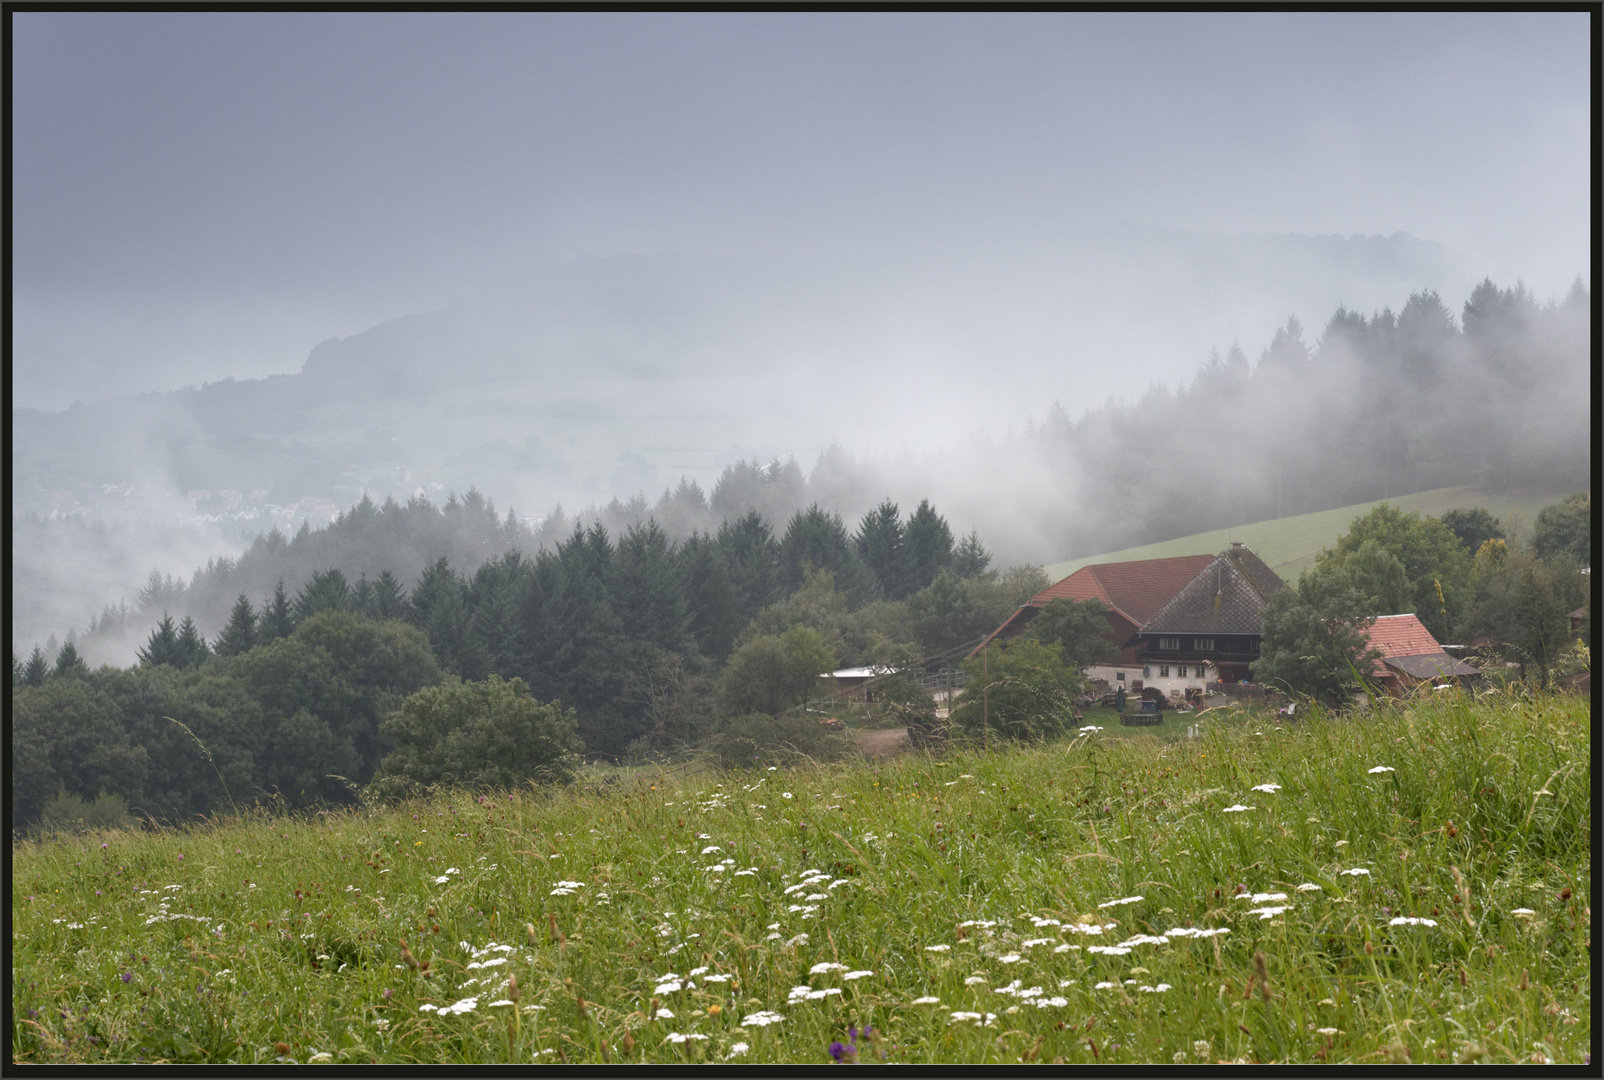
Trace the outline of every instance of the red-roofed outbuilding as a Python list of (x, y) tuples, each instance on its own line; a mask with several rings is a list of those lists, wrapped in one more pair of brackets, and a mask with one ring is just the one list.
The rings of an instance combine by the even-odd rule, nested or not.
[(1367, 631), (1369, 646), (1381, 651), (1382, 656), (1375, 661), (1371, 674), (1391, 696), (1400, 696), (1425, 681), (1437, 685), (1480, 674), (1480, 670), (1449, 656), (1413, 613), (1377, 617)]

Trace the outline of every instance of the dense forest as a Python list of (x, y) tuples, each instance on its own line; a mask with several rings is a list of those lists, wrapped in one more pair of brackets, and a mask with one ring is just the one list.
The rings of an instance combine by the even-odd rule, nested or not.
[[(1563, 301), (1546, 305), (1485, 282), (1455, 316), (1430, 292), (1370, 318), (1338, 310), (1313, 346), (1291, 320), (1251, 366), (1238, 348), (1208, 361), (1190, 388), (1097, 407), (1073, 422), (1062, 407), (1010, 439), (965, 443), (950, 460), (910, 464), (909, 474), (947, 473), (966, 520), (985, 520), (990, 552), (973, 530), (962, 541), (927, 500), (905, 517), (885, 493), (906, 486), (832, 448), (807, 476), (794, 460), (728, 466), (710, 494), (686, 480), (651, 504), (643, 497), (529, 524), (474, 490), (444, 503), (362, 499), (326, 528), (258, 536), (238, 559), (215, 558), (186, 581), (154, 573), (135, 601), (108, 606), (83, 635), (13, 660), (13, 813), (28, 821), (54, 798), (89, 799), (101, 791), (170, 820), (272, 792), (291, 801), (343, 800), (375, 774), (387, 746), (379, 728), (409, 694), (443, 680), (519, 680), (520, 693), (570, 709), (585, 753), (611, 759), (683, 749), (738, 713), (772, 713), (806, 698), (818, 671), (836, 664), (898, 662), (962, 647), (1047, 583), (1038, 568), (993, 569), (994, 555), (1051, 537), (1057, 552), (1089, 551), (1459, 482), (1584, 486), (1590, 462), (1587, 355), (1590, 297), (1580, 282)], [(1287, 685), (1334, 688), (1351, 650), (1320, 637), (1332, 616), (1414, 608), (1437, 633), (1518, 640), (1514, 662), (1552, 666), (1557, 613), (1577, 601), (1578, 575), (1552, 552), (1481, 552), (1475, 528), (1451, 545), (1439, 525), (1380, 520), (1374, 540), (1419, 535), (1389, 556), (1355, 540), (1284, 601)], [(1568, 520), (1571, 566), (1590, 564), (1589, 508), (1573, 501), (1549, 520)], [(136, 668), (90, 670), (97, 655), (140, 644)], [(1315, 655), (1338, 659), (1317, 672), (1297, 668)]]
[[(358, 507), (329, 529), (262, 543), (237, 564), (212, 567), (195, 588), (238, 586), (222, 628), (209, 641), (191, 616), (163, 612), (134, 669), (88, 668), (71, 642), (51, 662), (41, 651), (13, 660), (13, 811), (26, 822), (58, 795), (83, 799), (109, 792), (159, 818), (179, 818), (274, 793), (296, 804), (345, 799), (371, 779), (388, 747), (379, 727), (409, 694), (447, 678), (519, 680), (536, 699), (572, 709), (585, 752), (606, 759), (674, 751), (701, 739), (714, 717), (783, 710), (815, 693), (819, 672), (841, 663), (898, 661), (958, 648), (978, 638), (1047, 582), (1035, 566), (999, 572), (976, 536), (956, 541), (943, 517), (925, 502), (905, 517), (890, 502), (865, 515), (855, 531), (817, 506), (796, 513), (781, 536), (756, 512), (676, 544), (652, 521), (626, 528), (616, 541), (600, 525), (577, 526), (555, 549), (528, 556), (512, 544), (521, 537), (483, 501), (473, 497), (438, 511), (426, 502)], [(281, 581), (246, 592), (243, 582), (305, 560), (359, 557), (376, 568), (385, 556), (415, 557), (426, 537), (462, 552), (463, 572), (441, 555), (410, 583), (386, 566), (350, 579), (340, 568), (321, 570), (293, 593)], [(143, 600), (153, 603), (200, 592), (166, 593), (158, 581)]]

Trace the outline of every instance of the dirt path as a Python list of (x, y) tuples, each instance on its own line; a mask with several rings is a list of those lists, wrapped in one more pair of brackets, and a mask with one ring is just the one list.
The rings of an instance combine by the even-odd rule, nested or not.
[(861, 752), (870, 757), (882, 757), (896, 753), (910, 745), (911, 741), (908, 729), (904, 727), (871, 732), (857, 737), (853, 742)]

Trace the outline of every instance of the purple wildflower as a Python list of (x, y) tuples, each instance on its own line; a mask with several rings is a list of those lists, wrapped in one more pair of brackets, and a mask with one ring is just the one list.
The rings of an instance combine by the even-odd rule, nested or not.
[(125, 984), (131, 982), (133, 977), (131, 973), (127, 972), (123, 972), (121, 975), (121, 979)]

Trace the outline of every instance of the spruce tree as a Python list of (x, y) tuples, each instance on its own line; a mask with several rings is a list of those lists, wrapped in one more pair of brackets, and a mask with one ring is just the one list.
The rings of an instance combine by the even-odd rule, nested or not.
[(215, 643), (215, 650), (219, 656), (236, 656), (248, 651), (257, 643), (257, 615), (247, 596), (241, 593), (234, 605), (228, 622), (218, 636)]
[(854, 608), (877, 598), (881, 591), (873, 573), (859, 556), (838, 515), (813, 504), (793, 517), (781, 542), (781, 560), (780, 583), (788, 594), (803, 586), (806, 567), (830, 571), (838, 587), (847, 594)]
[(987, 572), (991, 562), (991, 556), (982, 544), (976, 532), (972, 530), (970, 534), (962, 541), (954, 552), (951, 568), (959, 578), (970, 578), (977, 577)]
[(446, 558), (442, 557), (425, 571), (411, 597), (414, 623), (429, 637), (431, 648), (443, 668), (466, 679), (483, 678), (487, 658), (470, 632), (470, 610), (466, 601), (464, 584), (451, 569)]
[(88, 673), (88, 667), (77, 652), (74, 642), (69, 640), (62, 648), (58, 655), (55, 663), (54, 674), (58, 677), (75, 677)]
[(909, 587), (911, 576), (907, 560), (903, 529), (896, 504), (888, 499), (862, 518), (855, 541), (858, 553), (873, 571), (883, 593), (888, 599), (900, 599), (912, 591)]
[(931, 583), (939, 571), (949, 567), (953, 560), (953, 537), (945, 520), (932, 508), (927, 500), (921, 500), (920, 505), (910, 518), (905, 530), (905, 541), (908, 552), (908, 563), (913, 580), (909, 591), (918, 591)]
[(23, 672), (23, 681), (26, 685), (36, 687), (43, 685), (49, 670), (49, 665), (41, 649), (36, 645)]
[(354, 605), (350, 587), (342, 572), (335, 568), (313, 574), (312, 579), (297, 597), (294, 606), (297, 622), (324, 611), (350, 611)]
[(145, 648), (138, 650), (138, 658), (141, 665), (150, 666), (165, 664), (175, 667), (183, 667), (184, 657), (179, 645), (177, 632), (170, 614), (165, 612), (151, 636)]
[(281, 578), (275, 588), (272, 598), (263, 609), (258, 628), (258, 644), (265, 644), (274, 640), (287, 637), (293, 632), (297, 621), (284, 587), (284, 583)]
[(175, 666), (190, 667), (203, 663), (210, 653), (204, 638), (199, 634), (198, 629), (192, 618), (186, 614), (180, 625), (177, 642), (180, 659)]
[(364, 571), (351, 593), (351, 610), (370, 618), (373, 618), (374, 588)]
[(754, 510), (733, 521), (724, 522), (717, 533), (716, 545), (724, 557), (731, 583), (738, 597), (740, 622), (744, 626), (764, 607), (780, 598), (779, 571), (781, 548), (761, 514)]
[(14, 649), (12, 652), (12, 672), (11, 685), (15, 687), (23, 685), (25, 680), (25, 670), (23, 664)]
[(373, 584), (372, 603), (372, 617), (380, 619), (407, 619), (408, 605), (405, 593), (399, 581), (389, 569), (384, 569)]

